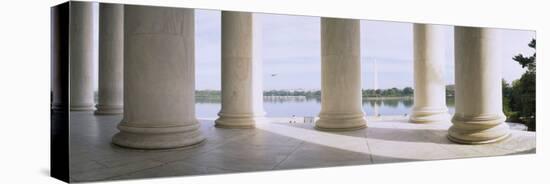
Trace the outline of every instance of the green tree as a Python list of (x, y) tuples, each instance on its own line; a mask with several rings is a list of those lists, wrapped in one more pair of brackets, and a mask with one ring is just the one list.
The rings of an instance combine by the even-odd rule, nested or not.
[[(536, 120), (535, 116), (536, 108), (536, 52), (532, 56), (527, 57), (522, 54), (519, 54), (513, 57), (513, 61), (514, 60), (519, 63), (522, 67), (528, 69), (521, 77), (518, 82), (514, 82), (512, 86), (513, 90), (512, 94), (513, 98), (512, 99), (513, 103), (512, 110), (519, 112), (520, 119), (527, 125), (529, 130), (534, 131), (536, 130)], [(536, 40), (532, 39), (528, 46), (536, 50)]]
[(405, 96), (409, 96), (413, 95), (414, 90), (410, 87), (405, 87), (403, 90), (403, 95)]
[(375, 96), (380, 96), (382, 94), (382, 90), (378, 89), (376, 89), (374, 95)]
[(446, 91), (446, 96), (449, 97), (454, 97), (455, 92), (454, 91), (454, 85), (446, 85), (445, 89)]
[(513, 90), (514, 88), (508, 83), (503, 79), (502, 82), (502, 87), (503, 101), (502, 99), (504, 115), (505, 114), (507, 118), (507, 120), (505, 121), (512, 122), (520, 122), (519, 117), (518, 118), (519, 114), (516, 110), (515, 112), (512, 108), (514, 92), (513, 94)]
[[(526, 68), (527, 66), (527, 70), (526, 74), (530, 74), (531, 73), (535, 74), (536, 72), (536, 51), (532, 56), (526, 57), (522, 55), (524, 54), (519, 54), (515, 56), (514, 56), (513, 60), (517, 61), (518, 63), (522, 65), (523, 68)], [(536, 40), (534, 39), (532, 39), (528, 46), (534, 49), (536, 49)]]

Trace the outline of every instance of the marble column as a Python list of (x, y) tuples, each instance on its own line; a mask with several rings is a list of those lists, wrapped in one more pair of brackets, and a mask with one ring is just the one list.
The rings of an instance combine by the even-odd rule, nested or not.
[(264, 113), (262, 104), (263, 102), (263, 94), (261, 68), (261, 60), (259, 50), (261, 46), (258, 41), (262, 39), (259, 35), (261, 32), (257, 18), (253, 13), (222, 11), (222, 59), (221, 63), (222, 67), (221, 96), (221, 111), (218, 113), (219, 117), (215, 122), (215, 127), (230, 128), (253, 128), (256, 123), (263, 120)]
[(202, 142), (204, 137), (199, 130), (200, 125), (195, 116), (195, 79), (194, 13), (194, 9), (124, 5), (124, 106), (123, 119), (118, 126), (120, 132), (115, 135), (112, 140), (114, 144), (124, 147), (143, 149), (163, 149), (194, 146)]
[(100, 3), (99, 20), (99, 65), (98, 102), (95, 114), (103, 115), (108, 114), (121, 114), (123, 110), (123, 40), (124, 34), (123, 29), (124, 27), (123, 22), (124, 18), (123, 13), (123, 4), (118, 4)]
[(459, 143), (470, 144), (481, 144), (495, 142), (508, 137), (509, 133), (509, 126), (504, 122), (506, 118), (502, 110), (501, 66), (502, 58), (499, 30), (487, 28), (459, 27), (455, 27), (455, 113), (451, 123), (453, 123), (448, 132), (448, 138), (452, 141)]
[(450, 116), (446, 104), (446, 86), (444, 70), (445, 70), (445, 31), (443, 27), (439, 25), (413, 24), (414, 60), (414, 105), (410, 117), (410, 121), (416, 123), (445, 122), (450, 122)]
[(94, 110), (93, 66), (94, 56), (94, 35), (93, 10), (94, 2), (71, 2), (70, 5), (69, 36), (70, 74), (69, 78), (70, 102), (70, 111), (90, 111)]
[(329, 18), (321, 18), (321, 68), (322, 72), (321, 83), (321, 111), (315, 126), (316, 129), (330, 131), (342, 131), (360, 129), (366, 127), (366, 121), (362, 107), (361, 69), (360, 56), (360, 20)]

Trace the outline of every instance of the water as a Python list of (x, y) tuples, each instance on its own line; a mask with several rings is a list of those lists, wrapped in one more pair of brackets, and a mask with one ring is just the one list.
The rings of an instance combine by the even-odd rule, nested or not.
[[(293, 97), (264, 97), (264, 108), (267, 117), (290, 117), (294, 115), (298, 117), (309, 116), (317, 116), (320, 111), (321, 104), (319, 98)], [(392, 116), (409, 114), (413, 105), (413, 100), (406, 98), (404, 99), (394, 99), (372, 100), (363, 100), (363, 109), (367, 116), (375, 116), (375, 106), (378, 113), (382, 116)], [(197, 117), (216, 117), (221, 108), (220, 100), (212, 98), (196, 98), (196, 111)], [(454, 113), (454, 98), (447, 98), (447, 104), (450, 114)]]

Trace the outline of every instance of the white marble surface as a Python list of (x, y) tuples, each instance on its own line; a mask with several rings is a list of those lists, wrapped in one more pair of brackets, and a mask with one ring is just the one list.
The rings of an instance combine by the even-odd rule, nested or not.
[(471, 144), (483, 144), (498, 141), (509, 136), (509, 128), (505, 121), (506, 117), (503, 112), (502, 101), (502, 59), (501, 55), (502, 47), (502, 37), (499, 29), (489, 28), (479, 28), (455, 26), (454, 32), (455, 56), (455, 113), (452, 119), (453, 126), (449, 130), (450, 134), (449, 138), (456, 142)]
[(96, 114), (121, 114), (123, 110), (123, 62), (124, 56), (123, 52), (124, 36), (124, 10), (122, 4), (110, 4), (102, 3), (98, 6), (100, 7), (99, 20), (99, 43), (98, 86), (98, 101)]
[(194, 9), (137, 6), (131, 5), (124, 5), (124, 70), (123, 88), (124, 107), (123, 118), (117, 128), (121, 131), (113, 136), (113, 143), (126, 147), (146, 149), (159, 149), (185, 147), (198, 144), (204, 139), (199, 130), (199, 124), (195, 116), (195, 59), (194, 55), (195, 49), (194, 24), (195, 20)]
[(69, 79), (70, 111), (89, 111), (94, 110), (94, 92), (93, 83), (94, 71), (93, 67), (94, 59), (94, 31), (97, 27), (93, 24), (94, 17), (93, 8), (94, 2), (71, 2), (71, 6), (69, 28), (69, 48), (70, 46), (69, 53)]
[(413, 24), (414, 60), (414, 105), (412, 109), (410, 120), (416, 123), (445, 122), (450, 122), (450, 116), (446, 104), (445, 60), (446, 62), (445, 49), (446, 38), (444, 27), (440, 25)]
[(360, 20), (329, 18), (321, 18), (321, 109), (319, 115), (320, 119), (315, 122), (317, 129), (329, 131), (333, 131), (352, 130), (365, 128), (366, 124), (365, 115), (362, 108), (361, 70), (360, 53)]
[(261, 48), (257, 40), (262, 38), (255, 34), (262, 32), (256, 29), (258, 21), (254, 20), (258, 17), (248, 12), (242, 12), (222, 11), (222, 24), (221, 28), (222, 32), (221, 75), (221, 110), (218, 115), (220, 116), (215, 122), (217, 127), (232, 128), (253, 128), (257, 122), (262, 120), (265, 113), (263, 109), (262, 73), (261, 70), (262, 62), (261, 58), (257, 56), (257, 50)]
[(202, 175), (304, 168), (326, 167), (433, 160), (508, 155), (528, 153), (535, 153), (536, 139), (534, 132), (512, 130), (509, 138), (493, 144), (477, 145), (463, 145), (450, 142), (446, 136), (450, 123), (440, 123), (420, 124), (408, 123), (408, 117), (398, 117), (375, 119), (369, 119), (369, 128), (345, 132), (326, 132), (315, 130), (313, 123), (288, 123), (291, 118), (269, 118), (270, 122), (258, 123), (255, 129), (222, 129), (214, 127), (214, 118), (199, 118), (201, 123), (201, 132), (207, 140), (195, 148), (169, 150), (147, 151), (120, 148), (111, 144), (110, 139), (117, 132), (116, 125), (123, 117), (119, 115), (109, 116), (95, 116), (90, 112), (72, 112), (71, 117), (71, 156), (71, 181), (85, 181), (131, 179), (157, 177)]

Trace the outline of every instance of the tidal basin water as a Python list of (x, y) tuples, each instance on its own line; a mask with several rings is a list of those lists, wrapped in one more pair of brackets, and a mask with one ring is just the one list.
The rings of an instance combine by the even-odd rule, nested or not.
[[(267, 117), (289, 117), (293, 116), (302, 117), (313, 117), (318, 116), (321, 106), (319, 98), (307, 98), (302, 96), (296, 97), (273, 97), (265, 96), (263, 105)], [(367, 116), (374, 116), (378, 114), (382, 116), (388, 116), (405, 115), (409, 114), (413, 105), (413, 98), (402, 98), (400, 99), (367, 99), (362, 101), (363, 109)], [(196, 99), (196, 113), (197, 117), (216, 117), (221, 108), (221, 103), (219, 98), (209, 98), (201, 97)], [(450, 115), (454, 113), (454, 98), (447, 98), (447, 105)]]

